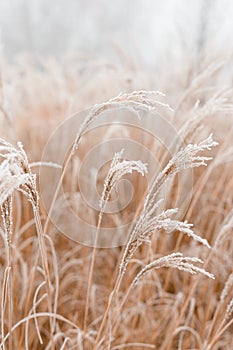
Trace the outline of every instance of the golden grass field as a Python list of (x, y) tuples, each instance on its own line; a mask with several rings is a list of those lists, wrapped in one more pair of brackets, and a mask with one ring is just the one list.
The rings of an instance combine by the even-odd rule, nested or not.
[[(229, 62), (217, 60), (199, 65), (191, 63), (154, 73), (142, 69), (128, 62), (119, 67), (105, 62), (75, 56), (62, 65), (51, 59), (39, 67), (29, 57), (10, 65), (2, 58), (0, 69), (0, 138), (0, 203), (1, 211), (0, 238), (1, 350), (40, 349), (157, 349), (162, 350), (179, 349), (224, 350), (233, 348), (233, 271), (232, 267), (233, 247), (233, 177), (233, 128), (232, 77), (228, 71)], [(58, 201), (52, 173), (56, 173), (56, 161), (60, 147), (66, 142), (61, 135), (51, 154), (51, 164), (42, 164), (42, 155), (50, 136), (63, 121), (71, 116), (83, 119), (81, 127), (72, 130), (74, 138), (69, 140), (69, 148), (59, 169), (60, 179), (57, 184), (63, 187), (65, 201)], [(66, 205), (84, 222), (90, 223), (93, 230), (90, 245), (81, 226), (70, 226), (69, 217), (65, 215)], [(45, 192), (54, 188), (52, 206), (46, 209), (43, 202), (42, 187)], [(161, 115), (166, 128), (155, 128), (156, 137), (147, 130), (153, 129), (153, 121)], [(174, 133), (169, 135), (163, 145), (159, 138), (170, 126)], [(97, 145), (102, 148), (94, 159), (90, 158)], [(124, 120), (132, 120), (136, 127), (126, 127)], [(65, 235), (59, 231), (60, 224), (68, 230)], [(95, 196), (97, 207), (88, 203)], [(97, 157), (100, 165), (98, 169), (94, 162)], [(56, 226), (50, 216), (58, 219)], [(70, 130), (62, 136), (69, 138)], [(88, 108), (83, 117), (79, 114)], [(131, 198), (124, 206), (130, 192)]]

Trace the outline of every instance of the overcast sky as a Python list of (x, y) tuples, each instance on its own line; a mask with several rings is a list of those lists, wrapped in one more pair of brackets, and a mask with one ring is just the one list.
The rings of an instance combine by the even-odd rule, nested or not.
[(155, 64), (165, 54), (178, 59), (180, 54), (185, 52), (196, 56), (200, 50), (213, 51), (224, 50), (230, 51), (233, 47), (232, 41), (233, 33), (233, 1), (229, 0), (6, 0), (0, 0), (0, 19), (1, 41), (4, 53), (9, 58), (13, 59), (18, 53), (29, 52), (39, 56), (56, 55), (59, 59), (70, 52), (81, 52), (110, 59), (114, 58), (117, 54), (133, 56), (136, 61), (151, 65)]

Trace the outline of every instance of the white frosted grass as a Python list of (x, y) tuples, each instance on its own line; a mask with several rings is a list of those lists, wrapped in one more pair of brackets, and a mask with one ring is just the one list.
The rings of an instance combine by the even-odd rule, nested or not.
[(133, 282), (133, 285), (137, 284), (141, 277), (145, 275), (145, 274), (153, 269), (158, 269), (164, 267), (175, 268), (193, 274), (201, 273), (206, 276), (212, 279), (215, 279), (214, 275), (206, 271), (206, 270), (195, 265), (193, 264), (198, 263), (203, 264), (202, 260), (196, 257), (184, 257), (182, 253), (178, 252), (179, 253), (174, 253), (164, 257), (157, 259), (154, 261), (148, 264), (138, 273)]
[(136, 113), (140, 120), (140, 111), (154, 111), (158, 106), (163, 107), (173, 112), (173, 109), (167, 104), (161, 102), (156, 98), (159, 97), (164, 96), (164, 94), (160, 92), (156, 91), (146, 91), (142, 90), (140, 91), (134, 91), (131, 93), (121, 93), (117, 96), (107, 101), (93, 106), (82, 124), (76, 136), (72, 151), (73, 155), (79, 145), (80, 140), (82, 136), (87, 130), (93, 121), (100, 116), (103, 112), (108, 111), (119, 109), (124, 107), (131, 111)]
[(139, 160), (138, 161), (130, 160), (130, 161), (123, 159), (122, 158), (124, 150), (123, 149), (119, 152), (115, 153), (115, 155), (111, 163), (109, 171), (105, 179), (104, 186), (100, 202), (100, 208), (101, 212), (104, 211), (104, 207), (107, 201), (108, 201), (112, 190), (120, 179), (125, 175), (127, 174), (131, 174), (135, 171), (139, 173), (143, 176), (147, 173), (147, 166)]
[(204, 165), (206, 167), (208, 159), (209, 161), (213, 157), (202, 156), (198, 153), (206, 150), (210, 150), (219, 144), (213, 140), (212, 133), (209, 137), (196, 144), (189, 144), (174, 155), (164, 168), (154, 180), (145, 199), (145, 200), (142, 212), (135, 226), (130, 235), (129, 240), (126, 246), (120, 266), (120, 273), (124, 273), (130, 260), (143, 241), (150, 242), (151, 236), (156, 230), (160, 230), (162, 229), (168, 232), (176, 230), (182, 232), (209, 248), (211, 248), (207, 240), (195, 234), (191, 229), (192, 226), (186, 222), (182, 222), (170, 219), (171, 215), (176, 213), (178, 209), (171, 209), (163, 211), (160, 215), (156, 215), (155, 211), (159, 205), (156, 201), (156, 197), (164, 183), (166, 182), (167, 178), (176, 174), (185, 169), (197, 167)]

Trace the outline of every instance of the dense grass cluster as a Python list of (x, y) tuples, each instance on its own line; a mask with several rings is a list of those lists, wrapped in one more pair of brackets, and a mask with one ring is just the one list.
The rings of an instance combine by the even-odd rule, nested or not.
[[(55, 60), (40, 68), (24, 60), (13, 66), (2, 62), (0, 73), (0, 124), (1, 128), (0, 151), (0, 201), (1, 215), (0, 238), (1, 349), (112, 349), (199, 349), (206, 350), (229, 349), (233, 347), (232, 333), (233, 329), (233, 272), (232, 267), (233, 245), (232, 233), (233, 227), (233, 144), (233, 116), (232, 91), (225, 76), (228, 71), (226, 63), (207, 64), (201, 69), (194, 66), (175, 67), (171, 77), (163, 70), (155, 76), (134, 67), (117, 68), (104, 62), (82, 61), (77, 58), (61, 67)], [(95, 225), (94, 247), (86, 246), (68, 238), (54, 225), (44, 207), (40, 191), (40, 167), (56, 168), (56, 164), (41, 162), (43, 150), (50, 135), (62, 120), (89, 107), (62, 166), (59, 186), (64, 186), (69, 203), (77, 215)], [(153, 154), (160, 167), (154, 167), (137, 157), (129, 159), (123, 146), (115, 153), (110, 147), (104, 151), (107, 159), (104, 169), (92, 169), (85, 177), (87, 182), (94, 181), (99, 193), (99, 209), (92, 208), (82, 200), (81, 187), (77, 182), (79, 167), (88, 151), (97, 143), (119, 138), (124, 137), (146, 147), (148, 153)], [(96, 121), (106, 117), (107, 112), (117, 117), (119, 113), (134, 115), (142, 121), (147, 114), (159, 113), (176, 131), (168, 144), (162, 145), (147, 132), (123, 128), (113, 123), (90, 139), (90, 128)], [(98, 248), (102, 226), (116, 230), (128, 222), (125, 244), (110, 248)], [(118, 185), (122, 180), (130, 181), (133, 189), (132, 202), (121, 210), (111, 213), (106, 210), (111, 201), (120, 202), (123, 195)], [(190, 174), (192, 175), (192, 192), (187, 207), (176, 208), (178, 193), (185, 193)], [(51, 211), (57, 211), (58, 217), (64, 208), (57, 208), (52, 201)], [(98, 174), (97, 179), (90, 174), (96, 170)]]

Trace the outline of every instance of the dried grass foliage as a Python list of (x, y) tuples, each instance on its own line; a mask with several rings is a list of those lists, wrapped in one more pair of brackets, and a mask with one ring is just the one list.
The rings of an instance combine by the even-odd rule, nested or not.
[[(3, 63), (1, 69), (1, 94), (0, 185), (0, 204), (2, 217), (0, 229), (1, 319), (1, 349), (143, 349), (152, 348), (164, 350), (173, 349), (228, 349), (232, 347), (233, 278), (232, 261), (233, 246), (232, 235), (233, 224), (232, 205), (233, 117), (232, 90), (222, 87), (221, 76), (224, 64), (211, 64), (199, 74), (182, 71), (173, 74), (178, 86), (172, 91), (170, 81), (164, 74), (153, 78), (129, 68), (120, 70), (108, 65), (75, 61), (63, 69), (55, 62), (50, 62), (40, 70), (22, 63), (20, 67), (11, 67)], [(62, 179), (75, 189), (77, 202), (81, 201), (79, 190), (75, 185), (75, 169), (84, 156), (89, 127), (107, 111), (117, 111), (123, 107), (143, 120), (143, 112), (152, 113), (157, 110), (179, 130), (172, 141), (175, 154), (171, 156), (148, 136), (145, 140), (161, 162), (163, 169), (153, 174), (150, 187), (140, 186), (142, 179), (151, 169), (139, 159), (125, 159), (123, 150), (111, 155), (112, 161), (98, 180), (102, 193), (98, 212), (79, 206), (79, 213), (92, 219), (96, 226), (96, 238), (100, 228), (107, 220), (112, 220), (112, 227), (118, 227), (128, 215), (132, 222), (126, 246), (106, 249), (85, 247), (64, 237), (51, 224), (39, 198), (38, 179), (38, 166), (59, 167), (52, 163), (40, 163), (41, 153), (49, 135), (62, 118), (91, 105), (89, 113), (80, 128), (63, 168)], [(130, 178), (135, 191), (134, 200), (137, 205), (133, 213), (126, 210), (108, 218), (105, 209), (119, 182), (124, 177)], [(186, 187), (185, 176), (178, 182), (178, 175), (189, 169), (193, 169), (194, 178), (191, 202), (183, 219), (178, 218), (179, 208), (174, 207), (177, 185)], [(119, 130), (113, 126), (99, 137), (118, 136)], [(139, 134), (125, 131), (128, 138), (138, 140)], [(163, 190), (166, 184), (169, 196), (162, 202)], [(161, 86), (167, 97), (155, 91)]]

